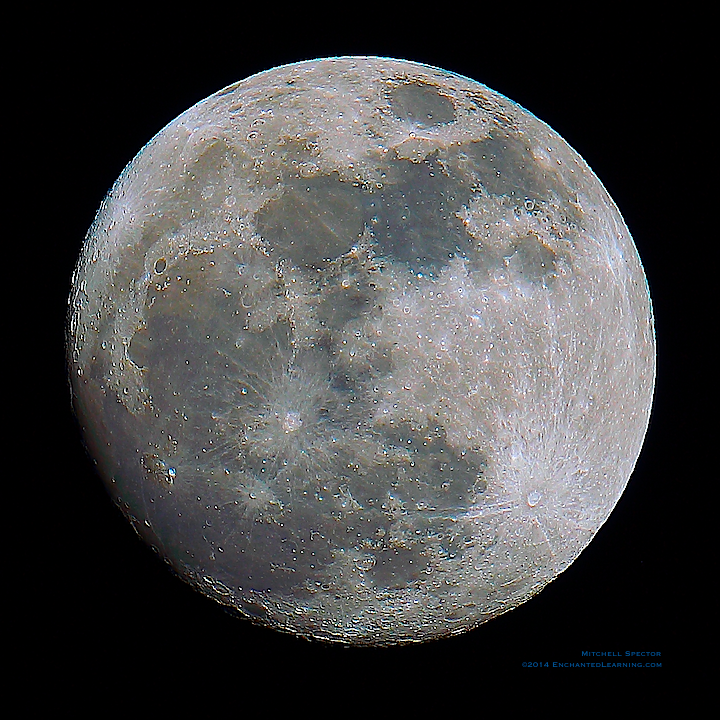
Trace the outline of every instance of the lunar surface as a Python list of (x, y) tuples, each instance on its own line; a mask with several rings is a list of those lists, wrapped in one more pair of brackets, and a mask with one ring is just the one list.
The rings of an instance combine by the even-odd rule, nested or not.
[(352, 57), (305, 62), (272, 69), (227, 87), (180, 115), (144, 147), (110, 190), (86, 239), (73, 280), (67, 341), (73, 405), (90, 451), (112, 496), (138, 532), (181, 576), (207, 595), (262, 624), (312, 638), (360, 644), (411, 642), (462, 632), (524, 603), (572, 563), (608, 517), (628, 482), (646, 433), (654, 387), (655, 353), (652, 311), (645, 275), (629, 232), (611, 197), (579, 155), (549, 127), (508, 99), (472, 80), (425, 65), (391, 59)]

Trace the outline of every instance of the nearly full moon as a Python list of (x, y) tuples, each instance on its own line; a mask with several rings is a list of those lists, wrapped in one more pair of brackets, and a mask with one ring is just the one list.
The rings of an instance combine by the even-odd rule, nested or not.
[(616, 204), (580, 156), (552, 129), (507, 98), (468, 78), (421, 64), (383, 58), (342, 56), (274, 68), (227, 87), (186, 111), (155, 136), (128, 165), (106, 197), (87, 236), (73, 279), (67, 346), (74, 409), (106, 487), (141, 537), (198, 590), (261, 624), (312, 638), (363, 645), (418, 641), (468, 630), (527, 601), (573, 562), (609, 516), (632, 474), (648, 424), (655, 378), (655, 346), (650, 296), (639, 256)]

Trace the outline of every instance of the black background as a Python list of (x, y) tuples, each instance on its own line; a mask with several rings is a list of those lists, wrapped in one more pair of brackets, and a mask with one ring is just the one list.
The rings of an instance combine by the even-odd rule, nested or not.
[[(346, 684), (360, 693), (401, 682), (482, 682), (493, 669), (521, 679), (537, 672), (600, 672), (596, 670), (528, 670), (522, 662), (580, 662), (582, 651), (660, 651), (665, 672), (687, 666), (695, 650), (689, 645), (687, 569), (687, 551), (697, 540), (691, 513), (708, 488), (695, 431), (702, 398), (701, 340), (688, 317), (697, 317), (699, 257), (692, 244), (708, 242), (689, 215), (688, 204), (707, 208), (712, 201), (695, 181), (704, 162), (700, 89), (692, 70), (699, 61), (691, 38), (695, 21), (657, 14), (633, 25), (621, 16), (569, 20), (520, 10), (495, 18), (458, 7), (445, 18), (410, 11), (360, 19), (348, 14), (333, 20), (319, 12), (267, 10), (267, 16), (199, 7), (183, 18), (184, 25), (167, 25), (163, 15), (90, 21), (61, 13), (46, 19), (43, 38), (20, 91), (26, 116), (15, 117), (21, 195), (42, 200), (42, 210), (25, 210), (25, 221), (34, 230), (18, 244), (35, 242), (40, 252), (33, 263), (40, 300), (29, 326), (27, 372), (39, 361), (38, 400), (21, 432), (33, 442), (23, 508), (34, 508), (35, 542), (28, 546), (17, 539), (13, 553), (22, 566), (13, 594), (22, 601), (18, 618), (24, 667), (79, 678), (93, 677), (99, 688), (146, 676), (192, 684), (201, 668), (250, 687), (261, 677), (309, 673), (310, 688)], [(644, 448), (627, 489), (611, 517), (575, 563), (537, 597), (517, 609), (461, 636), (399, 648), (345, 648), (300, 640), (235, 618), (176, 578), (144, 547), (110, 500), (86, 453), (70, 410), (65, 376), (63, 334), (70, 275), (84, 236), (103, 197), (125, 165), (150, 138), (185, 109), (232, 82), (280, 64), (331, 55), (385, 55), (427, 63), (471, 77), (508, 96), (556, 129), (585, 159), (617, 202), (639, 249), (653, 297), (659, 358), (654, 408)]]

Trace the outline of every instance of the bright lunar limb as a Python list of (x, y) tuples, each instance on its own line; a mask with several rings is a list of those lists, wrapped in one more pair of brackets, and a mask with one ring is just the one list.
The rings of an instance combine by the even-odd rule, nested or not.
[(75, 411), (106, 486), (140, 535), (200, 591), (262, 623), (308, 637), (365, 645), (417, 641), (466, 630), (524, 603), (572, 563), (611, 513), (633, 470), (648, 425), (655, 375), (654, 331), (648, 288), (635, 246), (614, 202), (583, 160), (549, 127), (511, 101), (475, 81), (426, 65), (383, 58), (345, 57), (298, 63), (269, 70), (219, 91), (170, 122), (128, 165), (104, 201), (86, 240), (73, 280), (68, 335), (68, 358)]

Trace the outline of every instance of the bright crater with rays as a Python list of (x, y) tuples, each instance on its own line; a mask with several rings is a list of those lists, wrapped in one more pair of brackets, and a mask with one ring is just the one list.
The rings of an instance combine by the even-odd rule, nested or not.
[(188, 110), (159, 133), (127, 167), (105, 200), (87, 237), (73, 282), (67, 346), (74, 407), (107, 488), (141, 536), (183, 577), (209, 596), (266, 625), (325, 640), (379, 644), (422, 640), (468, 629), (523, 603), (570, 565), (606, 520), (631, 476), (647, 427), (654, 385), (655, 353), (651, 305), (642, 266), (627, 228), (606, 190), (579, 156), (550, 128), (504, 97), (469, 79), (412, 62), (373, 58), (335, 58), (279, 67), (230, 86)]

